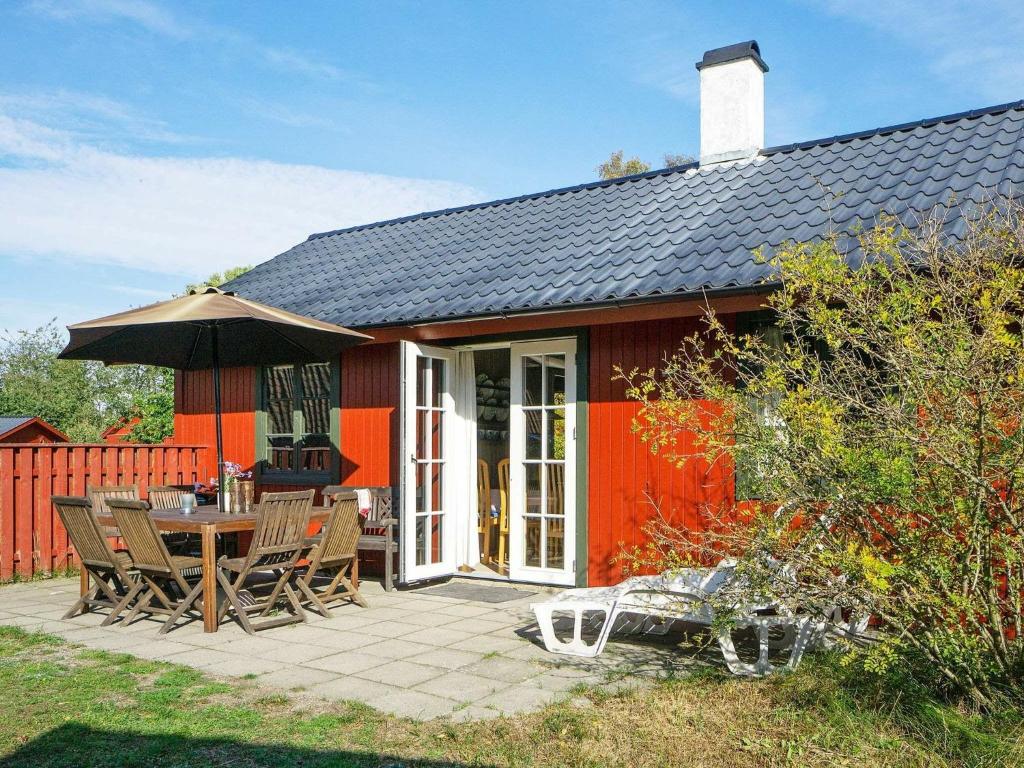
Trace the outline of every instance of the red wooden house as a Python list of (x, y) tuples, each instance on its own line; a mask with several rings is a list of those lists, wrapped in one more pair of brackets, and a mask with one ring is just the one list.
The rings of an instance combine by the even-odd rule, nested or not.
[(67, 435), (40, 418), (29, 416), (0, 416), (0, 443), (15, 444), (44, 443), (65, 443), (70, 441)]
[[(228, 370), (224, 378), (225, 458), (255, 469), (262, 490), (333, 483), (396, 487), (401, 527), (401, 579), (408, 582), (462, 571), (551, 584), (605, 584), (621, 578), (611, 560), (621, 547), (640, 543), (642, 525), (655, 513), (653, 501), (683, 524), (695, 524), (702, 504), (732, 497), (734, 478), (696, 463), (677, 470), (649, 452), (630, 429), (635, 410), (613, 370), (655, 367), (699, 327), (707, 303), (737, 328), (763, 323), (763, 295), (772, 287), (770, 270), (753, 252), (872, 223), (881, 212), (907, 217), (949, 202), (982, 201), (994, 193), (1012, 194), (1024, 180), (1024, 104), (1018, 103), (805, 143), (764, 149), (764, 63), (755, 42), (707, 52), (698, 67), (701, 84), (701, 160), (680, 167), (317, 234), (225, 286), (246, 297), (364, 331), (375, 340), (320, 365)], [(176, 383), (176, 440), (209, 444), (213, 434), (211, 376), (201, 372), (180, 374)], [(958, 210), (950, 210), (948, 227), (963, 226)]]

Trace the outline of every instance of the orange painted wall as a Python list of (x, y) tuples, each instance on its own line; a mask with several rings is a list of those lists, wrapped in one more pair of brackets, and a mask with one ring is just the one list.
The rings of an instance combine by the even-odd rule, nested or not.
[[(223, 441), (225, 461), (239, 462), (245, 470), (251, 470), (255, 463), (255, 369), (250, 367), (223, 369), (221, 376)], [(174, 443), (179, 444), (200, 444), (210, 446), (208, 466), (204, 468), (203, 481), (216, 476), (215, 428), (212, 370), (177, 372), (175, 379), (175, 420)]]
[[(365, 346), (342, 353), (340, 366), (341, 412), (341, 465), (340, 480), (342, 484), (398, 485), (397, 461), (399, 381), (399, 347), (397, 343)], [(247, 470), (252, 470), (256, 461), (255, 430), (256, 383), (254, 368), (233, 368), (222, 371), (222, 399), (225, 460), (238, 462)], [(175, 384), (175, 443), (216, 445), (211, 371), (178, 372)], [(261, 491), (294, 490), (295, 486), (266, 483), (260, 486)], [(208, 477), (215, 476), (216, 468), (208, 468)]]
[(626, 400), (624, 381), (613, 381), (615, 365), (628, 372), (635, 367), (641, 370), (660, 367), (664, 357), (676, 351), (684, 338), (701, 328), (698, 318), (673, 319), (591, 327), (589, 347), (588, 470), (588, 582), (593, 585), (615, 584), (624, 577), (619, 566), (610, 562), (617, 553), (644, 543), (643, 526), (660, 512), (689, 527), (700, 526), (699, 513), (703, 504), (731, 498), (733, 483), (731, 475), (719, 469), (710, 471), (703, 462), (694, 461), (679, 470), (659, 456), (654, 456), (630, 429), (639, 404)]
[(398, 452), (399, 448), (400, 348), (398, 343), (364, 346), (345, 352), (342, 356), (340, 389), (341, 393), (341, 478), (344, 485), (397, 486), (399, 482)]

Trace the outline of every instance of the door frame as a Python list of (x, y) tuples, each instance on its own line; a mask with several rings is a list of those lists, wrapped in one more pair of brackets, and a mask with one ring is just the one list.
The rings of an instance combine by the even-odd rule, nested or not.
[[(577, 401), (578, 397), (578, 346), (575, 337), (511, 343), (510, 444), (509, 575), (511, 580), (570, 586), (577, 583), (578, 536), (577, 529), (577, 508), (580, 486), (577, 481), (578, 459)], [(563, 486), (563, 557), (566, 564), (560, 569), (525, 565), (525, 520), (526, 494), (524, 465), (525, 459), (525, 423), (522, 398), (523, 389), (521, 360), (527, 355), (563, 355), (566, 363), (564, 387), (567, 399), (564, 409), (565, 448)], [(542, 497), (547, 495), (546, 470), (542, 474), (541, 487)], [(542, 537), (542, 552), (545, 545)]]
[[(455, 560), (454, 517), (452, 513), (452, 467), (447, 452), (452, 444), (451, 433), (455, 412), (453, 389), (457, 353), (453, 349), (402, 341), (401, 346), (400, 437), (399, 470), (400, 481), (399, 550), (399, 582), (408, 583), (454, 574), (456, 569)], [(415, 444), (417, 409), (416, 397), (417, 387), (416, 376), (417, 360), (422, 357), (445, 360), (446, 381), (442, 396), (442, 407), (444, 414), (441, 441), (444, 466), (442, 473), (442, 512), (444, 516), (441, 545), (442, 555), (438, 563), (419, 566), (415, 564), (416, 477), (415, 468)]]

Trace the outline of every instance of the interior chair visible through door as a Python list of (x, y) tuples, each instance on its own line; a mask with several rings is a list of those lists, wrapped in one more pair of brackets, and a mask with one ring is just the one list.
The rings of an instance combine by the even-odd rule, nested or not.
[(497, 466), (498, 471), (500, 508), (497, 526), (498, 544), (498, 556), (496, 562), (499, 571), (504, 575), (508, 575), (509, 537), (510, 471), (510, 460), (502, 459)]
[(494, 521), (491, 516), (491, 494), (490, 467), (484, 459), (478, 459), (477, 482), (477, 531), (480, 542), (480, 562), (486, 565), (490, 564), (493, 558), (492, 549), (492, 534)]

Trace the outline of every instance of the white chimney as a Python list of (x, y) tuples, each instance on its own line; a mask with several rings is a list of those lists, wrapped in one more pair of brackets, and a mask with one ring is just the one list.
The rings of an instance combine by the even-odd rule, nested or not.
[(769, 69), (761, 58), (758, 43), (752, 40), (705, 52), (702, 61), (695, 64), (700, 73), (700, 165), (753, 157), (764, 146), (764, 75)]

